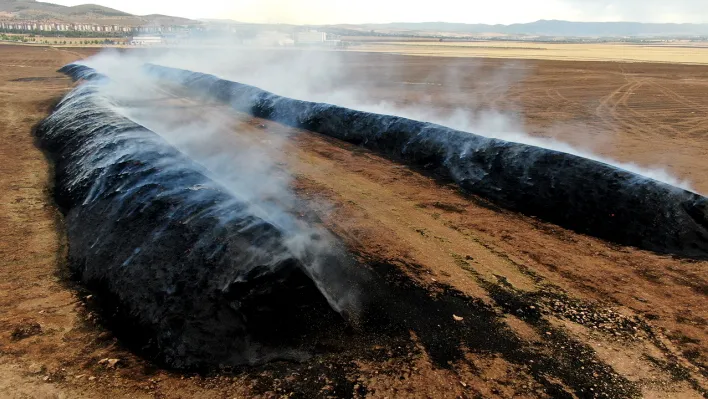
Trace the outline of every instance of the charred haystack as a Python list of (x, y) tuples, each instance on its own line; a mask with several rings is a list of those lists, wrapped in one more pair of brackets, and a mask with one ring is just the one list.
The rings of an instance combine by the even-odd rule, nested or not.
[(557, 151), (485, 137), (430, 123), (354, 110), (328, 104), (303, 101), (279, 96), (252, 86), (221, 79), (211, 75), (149, 64), (145, 68), (154, 75), (183, 85), (195, 94), (220, 100), (240, 111), (288, 125), (313, 131), (366, 147), (412, 165), (431, 167), (439, 174), (455, 181), (465, 192), (483, 197), (509, 209), (529, 214), (577, 231), (615, 242), (657, 252), (695, 258), (708, 258), (708, 198), (601, 162)]
[[(293, 232), (259, 216), (256, 205), (244, 201), (208, 177), (208, 173), (153, 132), (116, 113), (107, 99), (100, 95), (100, 86), (105, 79), (89, 68), (74, 66), (63, 69), (75, 79), (89, 79), (67, 95), (37, 129), (38, 140), (55, 162), (55, 198), (64, 213), (68, 231), (70, 271), (79, 280), (95, 290), (110, 309), (111, 324), (123, 337), (166, 365), (177, 368), (206, 368), (255, 363), (277, 358), (299, 358), (310, 349), (306, 338), (330, 329), (345, 329), (357, 319), (360, 300), (358, 295), (364, 272), (354, 267), (352, 258), (335, 245), (322, 245), (316, 249), (291, 243), (295, 234), (305, 234), (310, 230)], [(314, 243), (325, 238), (314, 233), (307, 240)]]
[(70, 77), (75, 81), (81, 80), (81, 79), (85, 80), (105, 78), (92, 68), (79, 64), (68, 64), (57, 70), (60, 72)]

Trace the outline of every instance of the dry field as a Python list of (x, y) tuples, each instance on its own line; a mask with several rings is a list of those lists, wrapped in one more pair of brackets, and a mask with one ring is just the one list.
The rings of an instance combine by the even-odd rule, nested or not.
[(108, 38), (94, 37), (35, 37), (36, 43), (42, 44), (45, 40), (49, 42), (50, 45), (60, 45), (64, 43), (74, 45), (93, 45), (93, 42), (98, 41), (102, 42), (107, 39), (108, 40), (120, 43), (128, 42), (130, 40), (123, 37)]
[[(60, 65), (88, 54), (89, 50), (0, 45), (0, 350), (0, 397), (94, 398), (131, 397), (381, 397), (608, 397), (705, 398), (708, 387), (708, 310), (704, 305), (708, 291), (708, 263), (677, 259), (610, 244), (485, 204), (414, 170), (396, 164), (360, 148), (307, 132), (298, 132), (271, 122), (236, 115), (219, 105), (189, 103), (183, 118), (233, 118), (223, 138), (255, 139), (266, 129), (292, 135), (285, 164), (295, 174), (295, 189), (314, 204), (327, 203), (328, 207), (310, 209), (352, 249), (375, 268), (391, 265), (416, 284), (408, 285), (412, 308), (421, 296), (433, 295), (429, 327), (405, 342), (382, 340), (359, 352), (348, 350), (349, 343), (331, 343), (326, 352), (304, 363), (278, 363), (221, 375), (181, 374), (163, 370), (124, 348), (96, 319), (90, 295), (66, 279), (62, 220), (50, 197), (51, 167), (33, 143), (31, 128), (48, 112), (52, 102), (72, 86), (69, 80), (54, 72)], [(704, 193), (708, 191), (708, 124), (706, 120), (708, 67), (670, 64), (550, 61), (420, 57), (352, 52), (346, 55), (352, 82), (368, 87), (372, 96), (401, 105), (419, 104), (444, 110), (469, 109), (522, 110), (519, 116), (531, 133), (586, 146), (608, 157), (645, 166), (663, 165)], [(445, 67), (461, 71), (452, 82), (445, 79)], [(98, 362), (105, 358), (121, 359), (115, 369)], [(454, 321), (452, 312), (464, 311), (464, 320)], [(353, 343), (369, 342), (354, 335)]]
[(438, 42), (440, 39), (430, 38), (404, 37), (390, 36), (385, 37), (369, 36), (342, 36), (340, 40), (347, 42), (417, 42), (421, 43), (434, 42)]
[(385, 41), (378, 43), (367, 43), (350, 47), (352, 51), (377, 52), (432, 57), (480, 57), (522, 59), (590, 61), (652, 62), (659, 63), (708, 64), (708, 48), (704, 45), (689, 44), (683, 45), (615, 44), (572, 44), (493, 41), (485, 42), (404, 42), (392, 43)]

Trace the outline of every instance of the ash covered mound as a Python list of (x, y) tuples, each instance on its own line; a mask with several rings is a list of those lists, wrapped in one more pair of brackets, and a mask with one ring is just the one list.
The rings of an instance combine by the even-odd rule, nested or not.
[(194, 94), (218, 100), (231, 105), (234, 109), (291, 126), (305, 129), (369, 148), (397, 160), (430, 170), (439, 176), (453, 180), (467, 193), (480, 196), (508, 209), (539, 217), (570, 229), (617, 243), (657, 252), (692, 258), (708, 258), (708, 199), (695, 193), (597, 161), (549, 149), (480, 136), (434, 124), (393, 116), (370, 113), (328, 104), (303, 101), (280, 96), (255, 87), (222, 79), (212, 75), (149, 64), (145, 69), (155, 76), (184, 86)]
[(302, 358), (309, 351), (313, 336), (334, 329), (344, 330), (357, 321), (361, 306), (360, 289), (367, 276), (336, 242), (321, 243), (329, 238), (307, 229), (285, 228), (260, 216), (257, 204), (248, 203), (210, 178), (206, 170), (166, 142), (161, 136), (116, 113), (111, 103), (100, 94), (99, 86), (108, 80), (87, 67), (70, 66), (61, 70), (77, 79), (90, 79), (69, 93), (37, 128), (38, 139), (55, 163), (55, 198), (65, 215), (68, 232), (70, 270), (74, 276), (95, 291), (111, 313), (110, 322), (119, 335), (151, 356), (173, 368), (205, 368), (257, 363), (273, 359)]

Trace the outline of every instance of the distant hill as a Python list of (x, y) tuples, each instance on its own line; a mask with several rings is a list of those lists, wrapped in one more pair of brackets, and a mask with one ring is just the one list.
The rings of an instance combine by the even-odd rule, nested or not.
[(94, 4), (84, 4), (71, 7), (32, 0), (0, 0), (0, 12), (4, 15), (11, 14), (13, 19), (36, 20), (56, 20), (68, 22), (77, 22), (115, 24), (140, 25), (150, 23), (159, 23), (167, 25), (177, 25), (198, 24), (198, 21), (182, 18), (156, 14), (143, 16), (138, 16), (110, 8)]
[(369, 24), (363, 25), (347, 25), (351, 28), (356, 26), (361, 28), (375, 30), (403, 30), (423, 32), (475, 33), (495, 33), (509, 35), (526, 35), (576, 37), (617, 37), (630, 36), (634, 37), (665, 36), (685, 36), (708, 35), (708, 24), (639, 23), (635, 22), (578, 22), (555, 20), (541, 20), (531, 23), (504, 25), (474, 24), (436, 22), (408, 23)]
[[(371, 32), (387, 34), (427, 35), (444, 36), (448, 34), (460, 36), (483, 34), (558, 37), (651, 37), (708, 36), (708, 24), (641, 23), (637, 22), (579, 22), (556, 20), (540, 20), (529, 23), (502, 25), (453, 23), (441, 22), (425, 22), (417, 23), (403, 22), (380, 24), (350, 24), (314, 26), (320, 28), (325, 28), (341, 34), (371, 34)], [(141, 16), (134, 15), (118, 10), (94, 4), (85, 4), (70, 7), (32, 0), (0, 0), (0, 19), (41, 20), (51, 20), (74, 23), (86, 23), (136, 25), (160, 24), (161, 25), (234, 24), (264, 29), (296, 29), (295, 25), (281, 24), (252, 24), (223, 19), (205, 19), (201, 21), (156, 14)]]

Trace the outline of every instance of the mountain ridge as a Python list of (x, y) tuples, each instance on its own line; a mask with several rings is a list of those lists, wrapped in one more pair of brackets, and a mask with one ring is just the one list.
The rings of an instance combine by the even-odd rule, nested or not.
[[(418, 35), (434, 34), (444, 36), (444, 33), (469, 35), (480, 34), (490, 34), (524, 36), (567, 37), (678, 37), (708, 36), (708, 24), (676, 23), (652, 23), (616, 21), (612, 22), (591, 22), (541, 19), (535, 22), (507, 24), (476, 24), (445, 22), (399, 22), (368, 24), (350, 24), (300, 25), (304, 27), (341, 28), (349, 29), (355, 32), (365, 32), (387, 30), (393, 32)], [(292, 24), (269, 24), (247, 23), (226, 19), (210, 19), (196, 20), (159, 14), (153, 14), (140, 16), (92, 3), (73, 6), (66, 6), (33, 0), (0, 0), (0, 18), (22, 20), (52, 20), (66, 22), (142, 25), (157, 23), (167, 25), (189, 25), (206, 23), (219, 24), (230, 23), (254, 26), (286, 26), (297, 28)]]
[(502, 24), (476, 24), (441, 22), (397, 22), (381, 24), (343, 24), (338, 26), (358, 26), (373, 29), (401, 29), (415, 31), (430, 31), (460, 33), (492, 33), (522, 35), (561, 36), (637, 36), (708, 35), (708, 24), (674, 23), (651, 23), (618, 21), (614, 22), (590, 22), (543, 19), (528, 23)]
[(187, 24), (198, 24), (198, 21), (185, 18), (158, 14), (142, 15), (135, 15), (112, 8), (90, 3), (73, 6), (65, 6), (52, 3), (32, 0), (0, 0), (0, 13), (7, 13), (10, 18), (20, 20), (55, 20), (65, 22), (87, 22), (120, 23), (138, 25), (158, 21), (165, 23), (178, 25)]

